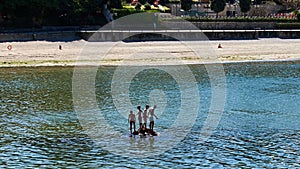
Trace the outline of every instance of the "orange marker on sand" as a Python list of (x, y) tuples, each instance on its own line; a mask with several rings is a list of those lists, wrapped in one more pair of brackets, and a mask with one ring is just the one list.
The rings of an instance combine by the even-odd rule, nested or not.
[(7, 48), (8, 50), (12, 50), (12, 45), (8, 45)]

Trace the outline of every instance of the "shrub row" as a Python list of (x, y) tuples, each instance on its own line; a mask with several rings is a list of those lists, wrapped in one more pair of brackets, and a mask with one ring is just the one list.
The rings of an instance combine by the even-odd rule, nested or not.
[(122, 8), (124, 9), (113, 9), (114, 19), (117, 19), (124, 16), (133, 14), (138, 13), (145, 12), (149, 12), (153, 13), (155, 12), (159, 12), (159, 10), (152, 10), (154, 9), (144, 11), (142, 10), (131, 9), (127, 8)]
[(114, 17), (113, 15), (114, 19), (116, 19), (124, 16), (133, 14), (143, 12), (142, 10), (128, 9), (113, 9), (112, 11), (114, 15)]
[(218, 18), (212, 17), (187, 17), (183, 19), (186, 19), (187, 21), (196, 22), (214, 21), (223, 22), (259, 22), (274, 22), (293, 23), (298, 22), (300, 21), (295, 18), (281, 18), (263, 17), (222, 17)]

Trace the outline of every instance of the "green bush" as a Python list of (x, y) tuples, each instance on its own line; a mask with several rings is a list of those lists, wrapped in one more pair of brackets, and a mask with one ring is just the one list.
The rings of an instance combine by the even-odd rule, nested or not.
[(187, 17), (183, 19), (186, 19), (187, 21), (194, 22), (204, 22), (209, 21), (214, 22), (212, 21), (225, 22), (272, 22), (289, 23), (293, 23), (298, 21), (295, 19), (283, 18), (279, 18), (261, 17), (227, 17), (223, 18), (207, 17)]
[(142, 5), (139, 3), (137, 3), (135, 7), (136, 10), (141, 10)]
[(138, 13), (144, 12), (142, 10), (130, 9), (113, 9), (114, 17), (114, 19), (116, 19), (124, 16), (133, 14)]
[(144, 6), (145, 8), (143, 9), (147, 10), (151, 10), (151, 5), (147, 2)]
[(298, 21), (300, 21), (300, 13), (298, 13), (297, 16)]
[(148, 10), (145, 12), (150, 13), (159, 13), (161, 11), (157, 9), (150, 9), (152, 10)]

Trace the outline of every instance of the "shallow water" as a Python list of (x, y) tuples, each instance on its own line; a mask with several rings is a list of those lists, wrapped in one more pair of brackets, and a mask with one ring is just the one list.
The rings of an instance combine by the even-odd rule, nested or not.
[[(300, 168), (300, 63), (296, 62), (279, 62), (277, 63), (256, 63), (224, 64), (226, 79), (226, 98), (225, 109), (217, 128), (206, 142), (199, 142), (201, 130), (208, 115), (212, 92), (210, 80), (204, 66), (195, 65), (190, 67), (196, 79), (200, 97), (199, 104), (200, 108), (194, 124), (182, 141), (166, 150), (152, 156), (145, 154), (145, 158), (126, 157), (112, 153), (88, 135), (75, 111), (73, 106), (72, 85), (73, 68), (54, 67), (50, 68), (2, 68), (0, 72), (0, 94), (1, 98), (0, 111), (0, 135), (0, 168), (44, 167), (55, 168), (152, 168), (273, 168)], [(128, 127), (126, 119), (118, 113), (118, 108), (114, 105), (111, 88), (111, 83), (116, 67), (101, 67), (98, 71), (95, 85), (96, 101), (105, 118), (112, 128), (121, 134), (133, 144), (145, 145), (142, 149), (158, 143), (165, 138), (164, 132), (176, 121), (176, 117), (179, 113), (181, 104), (180, 96), (182, 92), (174, 79), (168, 73), (155, 69), (149, 69), (138, 73), (130, 83), (130, 100), (134, 106), (139, 104), (144, 105), (150, 102), (155, 102), (165, 107), (158, 107), (159, 118), (155, 124), (155, 130), (159, 131), (162, 136), (143, 139), (138, 137), (132, 138), (127, 137)], [(159, 97), (161, 91), (165, 91), (163, 96)], [(82, 98), (84, 102), (90, 98)], [(128, 151), (125, 147), (123, 151)]]

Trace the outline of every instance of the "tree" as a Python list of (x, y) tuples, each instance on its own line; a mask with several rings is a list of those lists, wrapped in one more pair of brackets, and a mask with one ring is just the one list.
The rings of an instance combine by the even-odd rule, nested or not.
[(215, 13), (216, 11), (216, 18), (218, 18), (218, 13), (224, 10), (226, 5), (226, 0), (212, 0), (211, 3), (211, 8)]
[(245, 13), (249, 11), (250, 11), (251, 7), (251, 0), (240, 0), (239, 3), (239, 5), (242, 13), (243, 11), (244, 15), (245, 17)]
[(159, 3), (159, 4), (164, 5), (166, 5), (168, 2), (168, 0), (160, 0)]
[(142, 5), (146, 4), (147, 2), (147, 0), (139, 0), (138, 2)]
[[(84, 25), (103, 24), (103, 13), (100, 12), (104, 5), (108, 3), (108, 0), (0, 0), (0, 27), (5, 26), (18, 28), (33, 27), (38, 27), (50, 25)], [(121, 2), (121, 0), (110, 0), (116, 2)]]
[(122, 9), (123, 8), (122, 4), (122, 0), (110, 0), (109, 3), (110, 7), (113, 8)]
[[(260, 5), (262, 1), (262, 0), (255, 0), (253, 1), (253, 5)], [(276, 0), (275, 1), (276, 1)], [(276, 3), (276, 2), (275, 2)]]
[(191, 0), (181, 0), (181, 9), (185, 10), (186, 11), (190, 10), (192, 6), (192, 2), (194, 1)]
[(155, 0), (147, 0), (147, 1), (150, 5), (154, 5), (153, 4)]

